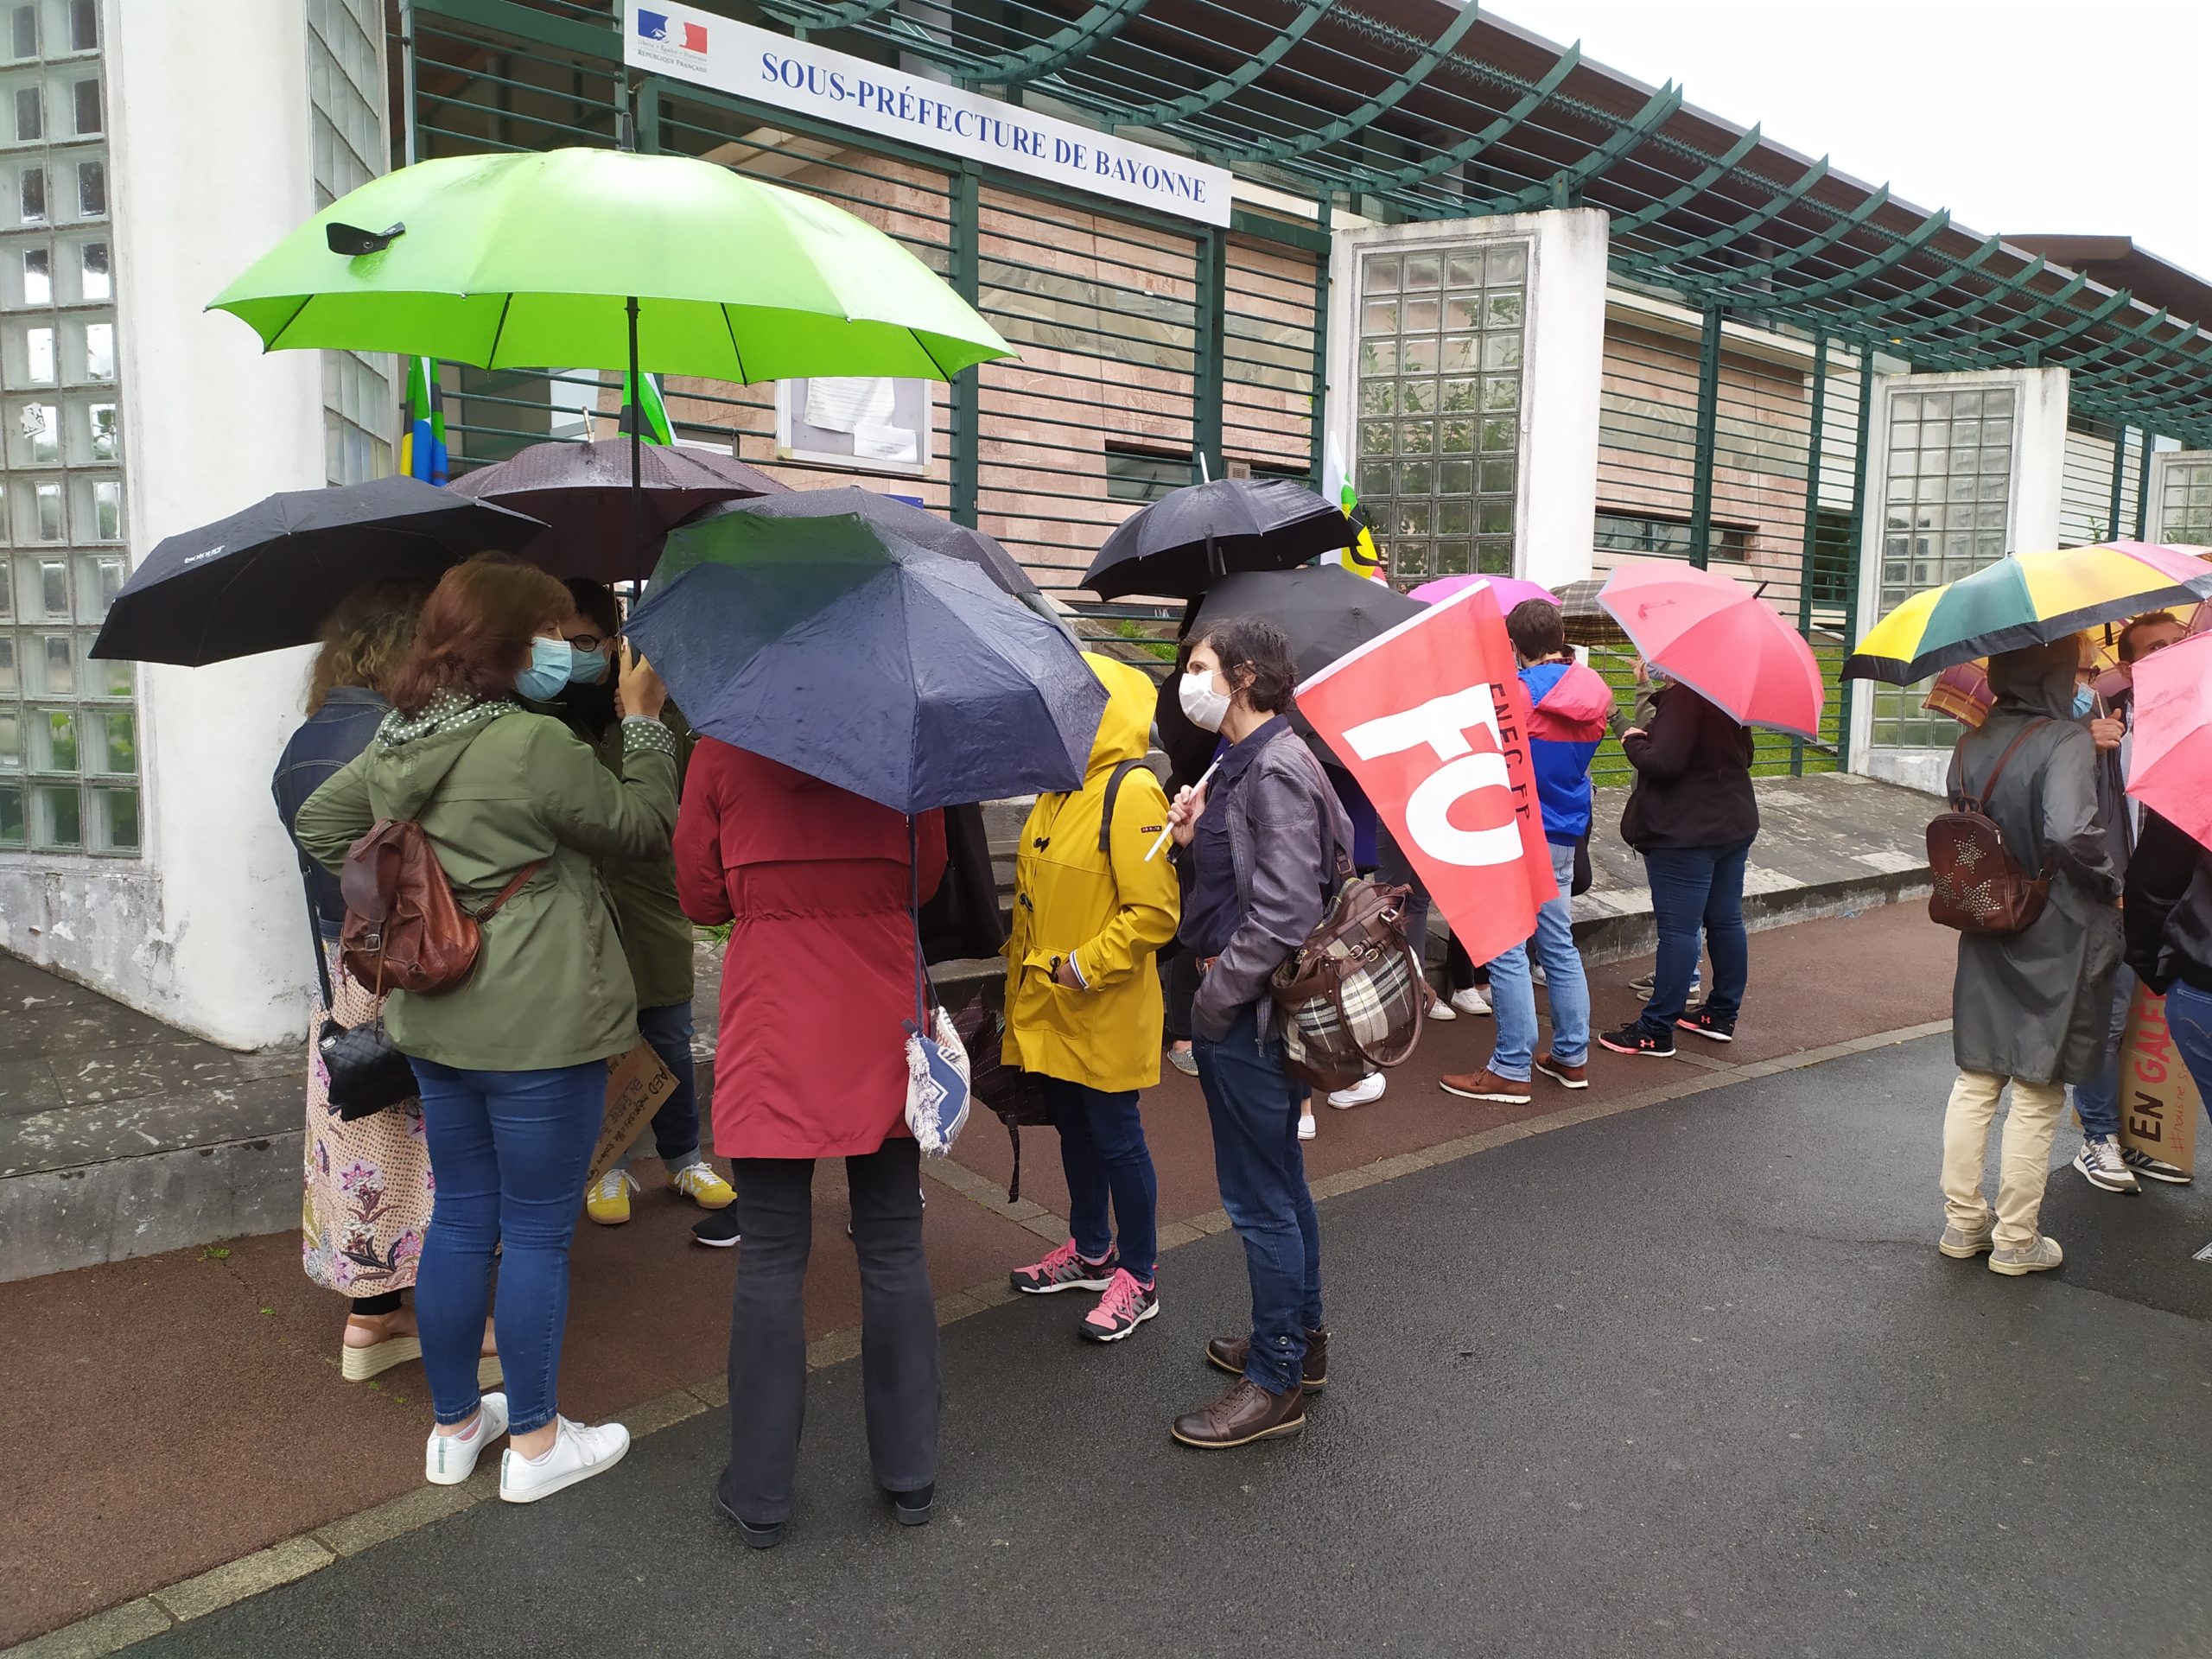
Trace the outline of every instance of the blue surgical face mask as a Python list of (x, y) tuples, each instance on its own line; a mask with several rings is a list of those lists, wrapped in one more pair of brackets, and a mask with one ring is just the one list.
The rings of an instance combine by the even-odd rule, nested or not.
[(537, 638), (531, 639), (531, 662), (515, 677), (515, 689), (521, 696), (534, 702), (549, 702), (569, 683), (575, 652), (565, 639)]
[(2094, 706), (2094, 697), (2093, 690), (2088, 684), (2077, 685), (2072, 709), (2073, 718), (2079, 719), (2089, 716)]
[(573, 658), (569, 683), (572, 684), (600, 684), (607, 678), (608, 658), (604, 651), (585, 651), (571, 645)]

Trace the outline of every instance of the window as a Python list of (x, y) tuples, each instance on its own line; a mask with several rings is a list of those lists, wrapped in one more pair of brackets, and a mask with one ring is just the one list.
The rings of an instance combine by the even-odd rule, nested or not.
[(1172, 490), (1192, 482), (1195, 468), (1191, 454), (1142, 450), (1109, 442), (1104, 448), (1108, 499), (1145, 505), (1158, 501)]
[(96, 404), (90, 406), (91, 458), (96, 461), (116, 461), (119, 454), (117, 433), (117, 406), (112, 404)]
[(114, 324), (107, 322), (87, 323), (85, 331), (87, 378), (93, 381), (111, 381), (115, 378)]
[(81, 296), (85, 301), (106, 301), (111, 297), (111, 284), (108, 245), (104, 242), (90, 242), (84, 245), (82, 256)]
[(104, 162), (92, 161), (79, 163), (77, 168), (79, 213), (83, 218), (102, 218), (107, 212)]
[(23, 303), (32, 306), (43, 306), (53, 304), (50, 251), (44, 248), (29, 248), (23, 251)]
[(1411, 246), (1363, 255), (1357, 283), (1358, 417), (1355, 445), (1357, 487), (1395, 579), (1405, 584), (1435, 575), (1477, 571), (1503, 574), (1512, 569), (1516, 519), (1528, 245), (1519, 241)]
[[(385, 171), (389, 161), (381, 115), (388, 96), (378, 67), (377, 41), (385, 29), (383, 0), (325, 0), (307, 9), (307, 80), (310, 102), (309, 163), (315, 204), (322, 207)], [(390, 355), (331, 353), (324, 358), (324, 427), (327, 480), (333, 484), (357, 483), (391, 471), (393, 429), (398, 402)]]
[(97, 49), (99, 44), (98, 19), (99, 0), (70, 0), (70, 48), (73, 52), (85, 52)]
[(123, 539), (122, 511), (122, 487), (119, 480), (98, 480), (93, 486), (95, 516), (95, 533), (99, 540), (118, 541)]
[(11, 10), (11, 56), (17, 60), (38, 57), (37, 5), (34, 4), (16, 4)]
[[(1595, 518), (1595, 544), (1599, 550), (1688, 559), (1693, 554), (1692, 526), (1688, 519), (1632, 514), (1601, 508)], [(1714, 524), (1709, 526), (1708, 558), (1741, 563), (1749, 557), (1751, 531), (1749, 527)]]
[(27, 378), (31, 385), (52, 385), (55, 379), (55, 330), (50, 327), (35, 327), (27, 330), (25, 335), (27, 352)]
[[(1886, 403), (1881, 555), (1877, 588), (1878, 613), (1885, 614), (1910, 595), (1964, 576), (2002, 556), (2005, 548), (2013, 454), (2016, 391), (2008, 385), (1915, 391), (1907, 385), (1892, 391)], [(1921, 709), (1925, 687), (1874, 687), (1872, 741), (1882, 746), (1948, 747), (1958, 735), (1955, 721)]]
[(103, 131), (100, 82), (97, 78), (79, 80), (73, 86), (73, 103), (76, 135), (79, 137), (97, 136)]
[(20, 142), (35, 142), (43, 137), (43, 115), (40, 87), (34, 86), (17, 89), (16, 95), (16, 137)]
[[(62, 486), (55, 483), (41, 483), (35, 486), (36, 539), (42, 542), (60, 542), (63, 538)], [(48, 579), (48, 591), (66, 594), (66, 569), (53, 564), (48, 569), (62, 573)], [(58, 610), (66, 614), (66, 596)]]
[(2201, 546), (2212, 545), (2212, 456), (2176, 454), (2161, 461), (2154, 540)]
[(43, 166), (23, 168), (19, 175), (19, 198), (20, 217), (24, 224), (41, 224), (47, 220), (47, 175)]

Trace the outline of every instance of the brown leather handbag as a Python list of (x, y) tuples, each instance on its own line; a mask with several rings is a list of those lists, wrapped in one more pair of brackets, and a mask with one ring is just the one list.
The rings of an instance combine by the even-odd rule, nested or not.
[(1929, 907), (1931, 921), (1969, 933), (2010, 935), (2024, 931), (2038, 918), (2047, 902), (2056, 861), (2049, 861), (2039, 874), (2031, 877), (2012, 856), (1999, 827), (1983, 810), (2007, 764), (2027, 736), (2047, 720), (2030, 720), (2003, 752), (1979, 794), (1967, 793), (1963, 735), (1955, 753), (1961, 791), (1950, 799), (1951, 810), (1930, 821), (1926, 834), (1932, 882)]

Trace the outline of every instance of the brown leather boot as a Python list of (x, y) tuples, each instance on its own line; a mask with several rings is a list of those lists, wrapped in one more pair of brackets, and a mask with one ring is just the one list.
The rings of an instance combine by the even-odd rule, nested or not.
[[(1304, 1392), (1316, 1392), (1326, 1386), (1328, 1332), (1325, 1325), (1306, 1331), (1307, 1345), (1301, 1366), (1301, 1387)], [(1205, 1358), (1218, 1369), (1236, 1376), (1243, 1376), (1249, 1357), (1249, 1337), (1211, 1338), (1205, 1348)]]
[(1282, 1395), (1271, 1394), (1242, 1376), (1222, 1396), (1198, 1410), (1177, 1419), (1171, 1427), (1171, 1436), (1183, 1444), (1204, 1449), (1224, 1449), (1243, 1446), (1262, 1439), (1294, 1434), (1303, 1429), (1305, 1420), (1303, 1389), (1294, 1388)]

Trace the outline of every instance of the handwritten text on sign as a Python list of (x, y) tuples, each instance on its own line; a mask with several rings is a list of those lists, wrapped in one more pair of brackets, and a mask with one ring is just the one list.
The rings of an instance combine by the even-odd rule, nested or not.
[(1037, 113), (670, 0), (626, 0), (625, 62), (728, 93), (1173, 215), (1225, 227), (1231, 220), (1230, 175), (1224, 169)]

